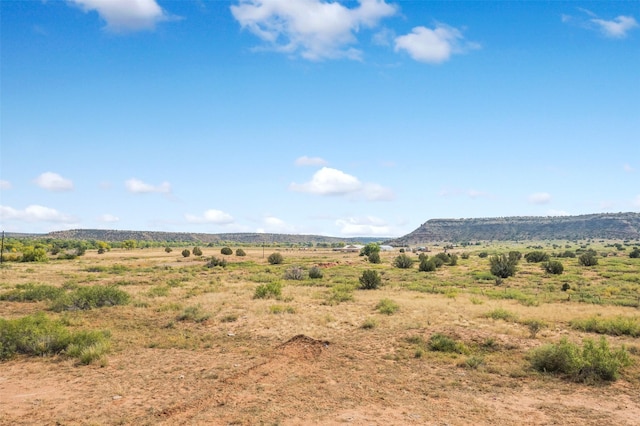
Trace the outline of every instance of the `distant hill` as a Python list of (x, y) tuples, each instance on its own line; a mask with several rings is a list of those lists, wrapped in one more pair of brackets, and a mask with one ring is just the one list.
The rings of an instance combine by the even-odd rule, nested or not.
[(490, 218), (460, 219), (435, 219), (429, 220), (412, 232), (402, 237), (384, 242), (396, 246), (414, 245), (432, 242), (456, 242), (487, 241), (496, 240), (500, 241), (565, 239), (570, 240), (591, 238), (625, 240), (640, 240), (640, 213), (608, 213), (573, 216), (545, 217), (512, 217)]
[(374, 241), (380, 241), (380, 238), (366, 237), (343, 238), (314, 235), (281, 234), (263, 233), (223, 233), (219, 234), (141, 231), (82, 229), (75, 230), (57, 231), (37, 236), (43, 238), (82, 240), (96, 240), (110, 242), (120, 242), (126, 240), (168, 242), (219, 243), (229, 242), (253, 244), (270, 243), (288, 243), (293, 244), (316, 243), (342, 243), (359, 242), (366, 243)]

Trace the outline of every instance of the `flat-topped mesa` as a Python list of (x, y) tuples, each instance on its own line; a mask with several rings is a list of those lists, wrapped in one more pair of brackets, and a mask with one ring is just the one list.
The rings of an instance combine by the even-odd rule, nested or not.
[(402, 237), (384, 242), (396, 246), (413, 245), (432, 242), (508, 241), (533, 240), (587, 239), (591, 238), (625, 240), (634, 240), (640, 239), (640, 213), (609, 213), (572, 216), (548, 216), (544, 217), (526, 216), (485, 218), (449, 219), (432, 219), (424, 223), (414, 231)]

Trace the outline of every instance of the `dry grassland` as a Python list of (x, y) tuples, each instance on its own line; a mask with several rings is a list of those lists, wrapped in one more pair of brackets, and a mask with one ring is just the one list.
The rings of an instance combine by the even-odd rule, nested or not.
[[(281, 265), (269, 265), (260, 248), (247, 248), (247, 257), (226, 256), (228, 267), (206, 268), (204, 259), (181, 257), (179, 248), (168, 254), (161, 249), (113, 250), (102, 255), (91, 251), (76, 260), (6, 264), (0, 271), (0, 295), (28, 282), (70, 288), (113, 285), (131, 295), (131, 302), (125, 305), (56, 313), (48, 309), (49, 302), (0, 301), (0, 318), (11, 319), (43, 311), (48, 317), (60, 319), (72, 330), (109, 330), (112, 350), (100, 361), (85, 366), (62, 354), (48, 357), (16, 356), (0, 364), (0, 425), (157, 425), (299, 424), (542, 425), (640, 425), (640, 343), (635, 336), (606, 336), (612, 348), (628, 347), (633, 364), (624, 368), (616, 382), (587, 384), (533, 371), (526, 357), (531, 349), (566, 338), (576, 343), (601, 336), (572, 329), (570, 321), (594, 316), (639, 318), (638, 309), (615, 301), (632, 300), (640, 282), (639, 264), (623, 258), (602, 259), (598, 268), (579, 268), (575, 259), (564, 259), (566, 274), (548, 277), (538, 264), (521, 263), (519, 273), (499, 287), (486, 277), (489, 262), (470, 250), (471, 257), (429, 273), (393, 268), (390, 261), (399, 253), (382, 253), (382, 265), (368, 265), (363, 257), (329, 251), (281, 251), (286, 261)], [(468, 348), (464, 353), (431, 352), (424, 344), (436, 332), (451, 337)], [(307, 268), (320, 264), (324, 275), (322, 279), (284, 280), (284, 272), (295, 264)], [(383, 286), (376, 290), (355, 290), (363, 270), (370, 268), (383, 273)], [(253, 298), (257, 286), (280, 281), (283, 290), (278, 298)], [(540, 320), (546, 324), (533, 339), (525, 320)], [(375, 307), (386, 298), (399, 308), (387, 315)], [(509, 321), (486, 316), (500, 308), (517, 318)], [(204, 257), (221, 257), (219, 248), (203, 248)], [(560, 291), (563, 281), (572, 284), (569, 292)], [(597, 297), (600, 305), (579, 299)]]

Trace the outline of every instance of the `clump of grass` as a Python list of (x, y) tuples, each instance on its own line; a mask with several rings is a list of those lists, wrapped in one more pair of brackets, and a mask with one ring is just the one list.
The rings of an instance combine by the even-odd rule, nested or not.
[(579, 319), (571, 321), (570, 324), (572, 328), (583, 331), (616, 336), (620, 336), (625, 335), (633, 337), (640, 337), (640, 320), (636, 317), (626, 317), (618, 316), (613, 318), (603, 318), (593, 317), (586, 319)]
[(530, 334), (531, 339), (535, 339), (539, 331), (546, 327), (547, 326), (545, 322), (541, 320), (535, 319), (531, 319), (527, 320), (521, 321), (521, 324), (525, 325), (528, 329)]
[(198, 305), (194, 306), (187, 307), (175, 318), (179, 321), (190, 321), (194, 322), (199, 323), (206, 321), (211, 315), (205, 312), (204, 312), (200, 306)]
[(254, 299), (278, 298), (281, 296), (282, 284), (278, 281), (272, 281), (272, 282), (265, 284), (258, 285), (255, 290), (254, 295)]
[(477, 297), (474, 296), (470, 297), (470, 302), (475, 305), (480, 305), (484, 303), (484, 301)]
[(388, 299), (382, 299), (376, 306), (376, 308), (380, 313), (388, 315), (392, 315), (400, 309), (400, 307), (397, 303), (392, 300)]
[(27, 284), (17, 284), (13, 290), (0, 294), (0, 300), (24, 302), (30, 302), (48, 300), (54, 300), (59, 297), (64, 293), (64, 289), (45, 284), (25, 283)]
[(273, 305), (269, 307), (269, 309), (270, 313), (275, 314), (282, 314), (284, 313), (293, 314), (296, 312), (294, 307), (290, 306), (278, 305)]
[(458, 364), (462, 367), (470, 369), (476, 369), (481, 366), (484, 362), (484, 358), (480, 356), (471, 356), (466, 359), (460, 364)]
[(535, 370), (545, 373), (554, 373), (564, 375), (567, 379), (578, 382), (593, 383), (601, 381), (615, 381), (619, 376), (620, 369), (630, 364), (629, 354), (624, 347), (617, 350), (611, 350), (604, 336), (597, 343), (590, 339), (585, 339), (582, 348), (575, 344), (568, 341), (566, 337), (556, 344), (550, 344), (537, 348), (530, 352), (529, 357), (531, 365)]
[(304, 270), (299, 266), (291, 266), (286, 270), (284, 274), (284, 278), (288, 280), (303, 280), (304, 278)]
[(376, 326), (377, 328), (377, 320), (374, 318), (367, 318), (362, 324), (360, 328), (369, 330), (370, 329), (374, 329)]
[(227, 314), (221, 318), (221, 322), (226, 323), (233, 322), (237, 321), (238, 317), (236, 314)]
[(354, 301), (353, 289), (354, 290), (353, 286), (346, 284), (338, 284), (333, 286), (330, 290), (327, 298), (326, 303), (330, 305), (336, 305), (343, 302)]
[(68, 293), (63, 294), (52, 302), (51, 309), (57, 312), (66, 311), (83, 310), (120, 305), (125, 305), (130, 302), (130, 298), (129, 294), (115, 286), (107, 286), (95, 285), (97, 286), (80, 287)]
[(452, 338), (440, 333), (434, 333), (430, 338), (428, 342), (428, 346), (429, 350), (434, 351), (442, 352), (453, 353), (465, 354), (469, 352), (468, 348), (461, 342), (459, 342)]
[(0, 360), (7, 360), (18, 354), (22, 354), (30, 356), (47, 356), (59, 354), (78, 359), (83, 364), (88, 364), (103, 357), (110, 348), (109, 344), (110, 332), (86, 331), (72, 332), (59, 320), (52, 320), (42, 313), (32, 315), (12, 320), (0, 319)]
[(517, 320), (517, 316), (511, 312), (503, 308), (497, 308), (483, 315), (487, 318), (491, 318), (495, 320), (503, 320), (509, 322), (514, 322)]

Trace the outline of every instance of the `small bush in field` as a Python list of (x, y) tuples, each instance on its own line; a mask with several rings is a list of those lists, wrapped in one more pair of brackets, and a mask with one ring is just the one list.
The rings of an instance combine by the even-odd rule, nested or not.
[(377, 264), (381, 263), (381, 260), (379, 252), (375, 251), (373, 252), (371, 252), (367, 257), (369, 263)]
[(317, 266), (314, 266), (309, 269), (309, 273), (308, 274), (310, 279), (319, 279), (323, 278), (323, 272), (321, 268)]
[(469, 352), (466, 346), (461, 342), (459, 342), (445, 335), (438, 333), (434, 333), (430, 338), (428, 342), (428, 348), (432, 351), (445, 352), (454, 353), (465, 354)]
[(184, 249), (181, 253), (183, 257), (187, 258), (187, 256), (188, 258), (191, 254), (190, 250), (186, 249)]
[(86, 287), (79, 287), (71, 292), (62, 294), (52, 302), (51, 308), (53, 311), (60, 312), (66, 310), (72, 311), (79, 310), (87, 310), (97, 308), (128, 304), (130, 300), (129, 294), (115, 286), (110, 286), (97, 285)]
[(229, 255), (233, 254), (233, 250), (229, 247), (223, 247), (221, 250), (221, 254), (224, 255)]
[(490, 272), (495, 276), (502, 279), (510, 277), (515, 275), (517, 262), (507, 256), (507, 255), (502, 254), (490, 257)]
[(164, 250), (166, 253), (170, 253), (174, 250), (171, 248), (172, 247), (166, 246)]
[(64, 289), (45, 284), (25, 283), (27, 284), (17, 284), (14, 289), (0, 295), (0, 300), (24, 302), (50, 300), (54, 300), (59, 297), (64, 293)]
[(487, 251), (483, 251), (478, 254), (479, 259), (480, 258), (487, 258), (489, 254), (488, 253)]
[(246, 252), (242, 249), (240, 248), (236, 250), (236, 256), (241, 257), (246, 256)]
[(593, 252), (589, 251), (586, 252), (579, 256), (578, 260), (580, 265), (588, 267), (590, 266), (594, 266), (598, 264), (598, 260)]
[(380, 274), (374, 270), (365, 270), (359, 279), (360, 285), (360, 289), (366, 289), (364, 290), (372, 289), (376, 289), (381, 286), (382, 283)]
[(545, 262), (549, 260), (549, 255), (546, 253), (542, 251), (533, 251), (528, 253), (524, 256), (527, 262), (530, 263), (534, 263)]
[(192, 306), (184, 309), (181, 314), (180, 314), (175, 318), (179, 321), (189, 321), (198, 323), (206, 321), (210, 316), (210, 314), (204, 312), (200, 306)]
[(278, 252), (275, 252), (270, 255), (269, 255), (267, 259), (269, 263), (273, 265), (280, 264), (284, 262), (284, 259), (282, 255)]
[(543, 268), (546, 272), (550, 274), (559, 275), (563, 273), (564, 269), (563, 265), (560, 261), (553, 260), (546, 262), (543, 264)]
[(284, 274), (284, 278), (288, 280), (303, 280), (304, 278), (304, 270), (299, 266), (291, 266), (286, 270)]
[(419, 267), (419, 271), (424, 272), (431, 272), (437, 270), (435, 261), (431, 259), (423, 258), (424, 259), (420, 260)]
[(400, 307), (397, 303), (392, 300), (388, 299), (382, 299), (376, 306), (376, 308), (380, 313), (388, 315), (391, 315), (396, 312), (400, 309)]
[(192, 250), (193, 255), (196, 256), (202, 256), (202, 251), (199, 246), (195, 246)]
[(413, 264), (413, 259), (406, 254), (402, 253), (394, 259), (393, 265), (398, 268), (405, 269), (411, 268)]
[(208, 268), (212, 268), (218, 266), (224, 268), (227, 266), (227, 262), (224, 258), (220, 259), (219, 259), (213, 255), (210, 260), (204, 265)]
[(281, 296), (282, 285), (279, 281), (275, 281), (266, 284), (262, 284), (256, 287), (254, 294), (254, 298), (256, 299), (277, 298)]

